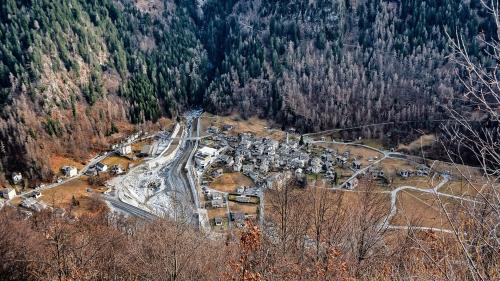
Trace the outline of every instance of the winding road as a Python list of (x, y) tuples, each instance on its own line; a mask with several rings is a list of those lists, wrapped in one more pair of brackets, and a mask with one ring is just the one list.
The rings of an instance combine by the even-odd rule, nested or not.
[[(390, 193), (390, 208), (387, 216), (381, 226), (381, 228), (404, 230), (412, 229), (417, 230), (429, 230), (446, 233), (454, 233), (450, 230), (446, 229), (429, 227), (401, 226), (391, 225), (390, 222), (397, 213), (397, 201), (398, 193), (405, 190), (420, 191), (418, 192), (433, 194), (437, 196), (450, 198), (467, 202), (480, 203), (474, 200), (454, 195), (439, 192), (439, 189), (445, 185), (450, 179), (448, 175), (442, 175), (443, 180), (434, 187), (430, 189), (424, 189), (411, 186), (401, 186), (391, 191), (382, 191), (379, 193)], [(354, 174), (338, 187), (327, 189), (345, 192), (357, 192), (353, 190), (348, 190), (344, 188), (347, 182), (355, 178), (366, 171), (371, 167), (379, 163), (385, 159), (405, 159), (406, 155), (401, 153), (382, 150), (362, 144), (350, 142), (324, 141), (311, 141), (311, 143), (328, 143), (342, 145), (349, 145), (361, 147), (373, 150), (382, 154), (384, 156), (369, 165), (355, 172)]]
[[(80, 170), (76, 176), (68, 178), (63, 179), (61, 182), (58, 182), (46, 185), (36, 190), (41, 192), (42, 191), (54, 188), (62, 185), (78, 178), (84, 175), (87, 171), (87, 170), (107, 157), (115, 153), (115, 151), (111, 151), (105, 153), (101, 155), (98, 155), (93, 158)], [(0, 205), (0, 210), (3, 206), (7, 205), (11, 205), (10, 204), (11, 201), (16, 198), (28, 196), (28, 195), (34, 193), (34, 189), (29, 191), (23, 192), (17, 195), (13, 198), (9, 200), (6, 200), (3, 205)]]

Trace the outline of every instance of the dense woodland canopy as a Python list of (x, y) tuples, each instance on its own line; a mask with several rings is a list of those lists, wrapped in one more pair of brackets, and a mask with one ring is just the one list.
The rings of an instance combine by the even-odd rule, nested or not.
[[(245, 116), (255, 115), (306, 131), (392, 121), (401, 123), (393, 127), (400, 134), (414, 128), (436, 129), (433, 120), (446, 118), (445, 106), (460, 108), (461, 102), (453, 98), (461, 90), (457, 78), (457, 67), (446, 58), (449, 53), (446, 31), (452, 36), (463, 35), (469, 44), (470, 53), (481, 62), (480, 50), (485, 47), (478, 43), (477, 36), (496, 37), (493, 19), (481, 8), (479, 0), (386, 1), (320, 0), (316, 1), (160, 0), (151, 1), (131, 0), (4, 0), (0, 5), (0, 111), (1, 171), (7, 174), (17, 170), (26, 171), (28, 175), (48, 178), (52, 174), (47, 169), (47, 156), (54, 152), (74, 154), (82, 158), (91, 151), (107, 144), (105, 138), (115, 122), (152, 123), (162, 116), (175, 116), (190, 106), (201, 105), (207, 110), (221, 114), (237, 112)], [(381, 137), (388, 128), (371, 127), (358, 132), (367, 137)]]

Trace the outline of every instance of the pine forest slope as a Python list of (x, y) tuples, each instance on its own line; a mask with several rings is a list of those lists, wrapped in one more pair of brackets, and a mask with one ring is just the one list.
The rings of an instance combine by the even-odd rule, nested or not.
[[(70, 154), (78, 158), (107, 145), (107, 137), (117, 132), (117, 124), (155, 122), (162, 116), (174, 117), (190, 106), (201, 105), (207, 110), (219, 114), (237, 112), (244, 116), (256, 115), (307, 131), (388, 121), (419, 121), (411, 126), (433, 130), (435, 125), (428, 121), (445, 117), (444, 105), (460, 109), (464, 105), (453, 97), (461, 90), (457, 78), (460, 70), (446, 57), (449, 53), (446, 32), (463, 35), (468, 39), (470, 51), (478, 60), (482, 60), (481, 51), (485, 47), (477, 43), (477, 36), (496, 37), (493, 21), (480, 6), (480, 0), (386, 1), (318, 0), (314, 1), (172, 0), (4, 0), (0, 5), (0, 138), (2, 144), (0, 173), (8, 174), (14, 171), (25, 171), (29, 176), (47, 178), (51, 176), (47, 158), (53, 153)], [(361, 131), (364, 137), (380, 136), (388, 130), (374, 128)]]

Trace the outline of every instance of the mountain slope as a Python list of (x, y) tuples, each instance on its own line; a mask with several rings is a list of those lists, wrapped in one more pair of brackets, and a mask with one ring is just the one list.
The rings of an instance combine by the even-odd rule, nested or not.
[(30, 176), (49, 178), (48, 159), (52, 153), (67, 154), (76, 159), (86, 158), (92, 150), (99, 149), (107, 146), (109, 135), (116, 131), (116, 124), (139, 123), (158, 120), (161, 116), (173, 116), (190, 104), (199, 103), (202, 98), (204, 62), (206, 55), (194, 32), (194, 23), (184, 8), (178, 8), (174, 1), (156, 1), (158, 6), (147, 7), (132, 1), (43, 0), (39, 1), (25, 1), (7, 0), (0, 5), (0, 52), (0, 103), (2, 107), (0, 122), (1, 159), (0, 172), (24, 171)]
[(314, 1), (172, 0), (53, 0), (4, 0), (0, 5), (0, 147), (0, 175), (24, 170), (29, 176), (51, 178), (47, 163), (51, 153), (65, 154), (77, 159), (86, 158), (91, 151), (105, 148), (116, 130), (130, 130), (133, 124), (155, 122), (163, 116), (173, 117), (192, 105), (202, 105), (209, 111), (220, 114), (238, 112), (245, 116), (256, 115), (307, 131), (392, 121), (411, 121), (391, 128), (366, 128), (350, 136), (379, 137), (394, 129), (402, 136), (415, 128), (436, 129), (432, 119), (446, 118), (445, 106), (460, 108), (462, 102), (455, 99), (455, 93), (461, 91), (457, 77), (457, 67), (448, 60), (447, 38), (445, 31), (464, 35), (470, 43), (470, 52), (479, 59), (481, 47), (475, 38), (479, 36), (496, 37), (492, 19), (481, 9), (479, 0), (388, 1), (318, 0)]
[[(448, 39), (445, 32), (462, 34), (469, 39), (472, 55), (478, 55), (480, 47), (474, 37), (482, 33), (486, 36), (494, 36), (495, 30), (489, 17), (481, 10), (479, 1), (386, 1), (382, 0), (370, 1), (230, 1), (233, 5), (222, 28), (230, 34), (224, 38), (225, 53), (219, 68), (220, 75), (215, 78), (207, 91), (206, 100), (209, 109), (217, 112), (234, 110), (278, 119), (282, 122), (298, 126), (305, 131), (391, 121), (419, 121), (418, 127), (426, 126), (425, 121), (443, 118), (443, 106), (453, 106), (453, 93), (460, 90), (456, 73), (457, 67), (448, 61)], [(221, 41), (212, 39), (214, 29), (209, 26), (205, 31), (207, 50), (211, 49), (210, 43)], [(206, 12), (205, 16), (212, 23), (217, 23), (218, 16)], [(217, 1), (209, 1), (206, 6), (217, 6)], [(370, 138), (375, 133), (367, 131), (363, 134)], [(211, 13), (215, 8), (206, 8)]]

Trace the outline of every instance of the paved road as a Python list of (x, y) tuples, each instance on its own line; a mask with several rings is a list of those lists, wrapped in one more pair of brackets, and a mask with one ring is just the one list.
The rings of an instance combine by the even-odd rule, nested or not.
[[(84, 175), (88, 169), (104, 159), (109, 156), (115, 153), (113, 150), (109, 152), (104, 153), (106, 154), (98, 155), (93, 158), (80, 170), (76, 176), (70, 178), (66, 178), (59, 182), (54, 183), (45, 185), (44, 187), (38, 189), (38, 191), (42, 191), (54, 188), (59, 186), (76, 179), (79, 177)], [(8, 200), (3, 204), (5, 205), (10, 204), (11, 201), (15, 198), (20, 197), (24, 197), (34, 192), (33, 191), (32, 189), (31, 191), (27, 191), (19, 194), (12, 199)], [(1, 205), (0, 208), (2, 207)]]
[(190, 199), (197, 207), (197, 200), (194, 200), (197, 198), (193, 193), (190, 186), (188, 176), (184, 168), (188, 162), (192, 154), (194, 147), (194, 143), (188, 140), (192, 135), (192, 119), (188, 119), (187, 122), (186, 129), (188, 133), (184, 139), (180, 143), (180, 149), (179, 154), (173, 161), (168, 169), (166, 177), (167, 184), (170, 188), (166, 190), (175, 190), (181, 194), (185, 194), (186, 198), (190, 198)]
[[(385, 159), (387, 158), (391, 158), (390, 154), (395, 154), (393, 153), (388, 151), (382, 150), (369, 146), (366, 145), (349, 142), (326, 141), (325, 141), (312, 141), (310, 142), (314, 144), (321, 143), (325, 143), (343, 145), (348, 145), (361, 147), (376, 151), (384, 156), (373, 162), (369, 165), (361, 169), (354, 172), (354, 174), (340, 185), (339, 188), (344, 188), (347, 183), (366, 171), (371, 167), (379, 163)], [(398, 156), (400, 155), (398, 152)]]
[(110, 197), (112, 196), (106, 196), (106, 195), (102, 197), (113, 206), (113, 208), (118, 211), (127, 215), (131, 215), (151, 222), (159, 218), (159, 217), (149, 212), (123, 202), (116, 198)]
[[(166, 163), (164, 168), (161, 169), (160, 176), (165, 179), (166, 188), (156, 194), (165, 193), (169, 196), (175, 196), (179, 195), (180, 196), (172, 199), (179, 200), (182, 207), (186, 207), (190, 204), (194, 207), (193, 211), (195, 211), (199, 203), (196, 196), (194, 196), (190, 185), (188, 176), (189, 176), (184, 168), (191, 157), (195, 146), (193, 141), (187, 140), (193, 136), (193, 122), (200, 114), (196, 112), (190, 112), (185, 115), (186, 121), (185, 130), (187, 131), (179, 141), (179, 149), (175, 156), (170, 162)], [(159, 217), (149, 212), (136, 207), (120, 200), (118, 197), (106, 196), (103, 198), (110, 203), (113, 208), (123, 213), (150, 221)], [(188, 209), (184, 209), (186, 212)]]

